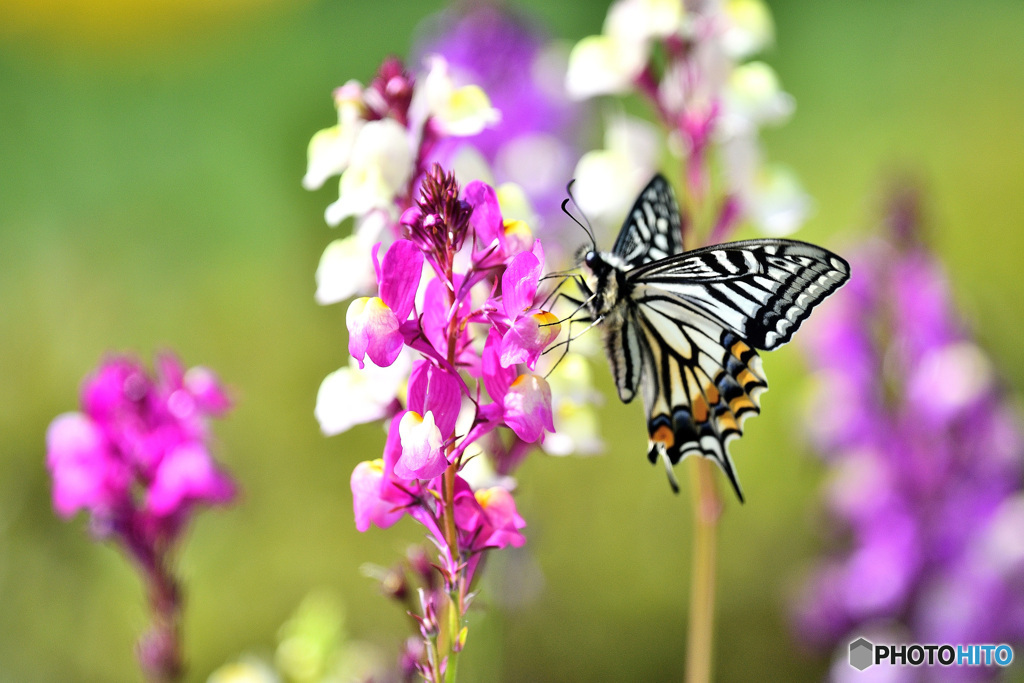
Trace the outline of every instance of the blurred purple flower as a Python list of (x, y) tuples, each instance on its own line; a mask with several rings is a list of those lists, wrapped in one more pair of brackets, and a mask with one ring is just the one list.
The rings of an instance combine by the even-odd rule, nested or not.
[(918, 238), (916, 193), (905, 191), (896, 196), (889, 214), (887, 240), (868, 245), (853, 263), (853, 280), (813, 322), (805, 339), (821, 388), (810, 426), (817, 448), (833, 469), (825, 499), (833, 517), (846, 532), (848, 548), (831, 556), (814, 574), (797, 609), (797, 629), (806, 643), (832, 647), (880, 624), (900, 624), (911, 641), (933, 643), (1024, 642), (1024, 568), (1022, 466), (1024, 448), (1019, 421), (997, 382), (991, 362), (970, 338), (951, 301), (945, 273)]

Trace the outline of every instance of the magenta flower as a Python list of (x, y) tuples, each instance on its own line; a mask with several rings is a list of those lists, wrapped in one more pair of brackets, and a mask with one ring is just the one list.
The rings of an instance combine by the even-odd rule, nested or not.
[[(82, 508), (88, 510), (102, 529), (144, 528), (155, 537), (172, 536), (197, 504), (225, 504), (235, 496), (232, 481), (216, 467), (206, 447), (206, 417), (224, 414), (230, 403), (215, 376), (207, 369), (193, 369), (186, 374), (174, 356), (166, 355), (158, 359), (158, 378), (154, 381), (136, 361), (122, 357), (111, 358), (86, 382), (82, 390), (83, 413), (64, 414), (53, 421), (47, 433), (47, 463), (54, 480), (54, 506), (62, 516), (69, 517)], [(133, 495), (138, 487), (145, 494), (139, 502)]]
[(222, 505), (234, 500), (235, 484), (215, 463), (208, 449), (207, 417), (223, 415), (231, 404), (215, 375), (205, 367), (186, 371), (175, 357), (166, 353), (156, 360), (156, 376), (152, 378), (136, 360), (125, 357), (112, 357), (84, 382), (81, 398), (82, 412), (57, 416), (47, 431), (47, 466), (53, 478), (53, 503), (58, 514), (68, 519), (80, 510), (89, 511), (93, 533), (116, 542), (134, 562), (146, 582), (155, 625), (139, 642), (139, 658), (148, 677), (157, 680), (178, 679), (182, 670), (180, 634), (182, 591), (171, 571), (173, 553), (194, 510), (201, 505)]
[(379, 367), (386, 367), (392, 364), (398, 356), (404, 343), (401, 331), (401, 325), (412, 311), (422, 269), (423, 255), (413, 244), (405, 240), (399, 240), (392, 245), (379, 266), (375, 263), (380, 291), (379, 297), (363, 297), (355, 300), (350, 304), (346, 317), (349, 334), (349, 352), (362, 369), (366, 355)]
[(443, 473), (447, 468), (449, 463), (443, 450), (444, 439), (440, 430), (437, 426), (432, 412), (428, 411), (423, 415), (411, 410), (404, 413), (399, 422), (399, 429), (402, 445), (402, 456), (396, 464), (395, 471), (397, 475), (405, 479), (431, 479)]

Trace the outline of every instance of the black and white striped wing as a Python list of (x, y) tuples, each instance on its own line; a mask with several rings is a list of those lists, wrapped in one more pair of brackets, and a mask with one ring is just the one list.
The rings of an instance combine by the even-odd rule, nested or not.
[(682, 233), (678, 206), (671, 186), (661, 174), (656, 174), (638, 197), (626, 218), (611, 252), (633, 268), (678, 254), (682, 251)]
[(657, 262), (629, 273), (631, 325), (622, 329), (624, 352), (636, 347), (640, 351), (622, 357), (642, 357), (639, 382), (648, 419), (649, 457), (653, 463), (660, 455), (672, 464), (693, 452), (716, 461), (728, 477), (741, 501), (742, 493), (728, 451), (728, 442), (741, 435), (744, 419), (760, 412), (759, 396), (768, 386), (755, 348), (772, 349), (786, 342), (815, 305), (846, 282), (850, 269), (844, 260), (823, 249), (798, 242), (775, 240), (757, 240), (714, 246)]
[[(789, 240), (762, 239), (714, 245), (648, 264), (629, 273), (626, 280), (634, 287), (679, 299), (694, 314), (710, 320), (733, 332), (756, 349), (771, 350), (787, 343), (814, 307), (844, 284), (849, 277), (849, 265), (845, 260), (829, 251), (811, 244)], [(639, 295), (632, 293), (635, 302)]]

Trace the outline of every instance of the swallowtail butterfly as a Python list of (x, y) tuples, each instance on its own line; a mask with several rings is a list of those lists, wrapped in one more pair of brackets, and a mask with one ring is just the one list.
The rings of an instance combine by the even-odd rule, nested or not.
[(650, 462), (664, 461), (673, 490), (679, 491), (672, 467), (689, 453), (711, 458), (725, 472), (741, 502), (743, 495), (727, 448), (730, 441), (742, 434), (743, 420), (760, 412), (759, 396), (768, 386), (757, 350), (772, 350), (788, 342), (813, 308), (847, 281), (850, 271), (847, 261), (822, 248), (795, 240), (757, 239), (716, 245), (683, 252), (679, 210), (671, 187), (662, 175), (656, 175), (641, 193), (626, 218), (611, 252), (588, 251), (582, 261), (589, 277), (577, 277), (591, 321), (603, 329), (605, 346), (621, 401), (629, 403), (641, 392), (647, 417)]

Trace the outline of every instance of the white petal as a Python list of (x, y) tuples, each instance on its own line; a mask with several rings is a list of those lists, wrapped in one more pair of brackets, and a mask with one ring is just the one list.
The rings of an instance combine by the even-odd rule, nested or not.
[(354, 234), (342, 239), (335, 240), (328, 245), (321, 257), (316, 273), (317, 289), (315, 295), (316, 301), (322, 305), (337, 303), (357, 295), (368, 295), (373, 293), (376, 282), (372, 261), (371, 250), (362, 243), (358, 235)]
[(683, 3), (679, 0), (620, 0), (610, 8), (603, 27), (603, 34), (627, 41), (640, 42), (658, 38), (663, 38), (679, 32), (683, 18)]
[(600, 95), (625, 93), (631, 89), (634, 81), (644, 68), (648, 57), (647, 45), (643, 42), (629, 41), (606, 35), (585, 37), (575, 45), (570, 53), (566, 79), (566, 89), (573, 99), (584, 99)]
[(369, 359), (365, 359), (365, 368), (361, 370), (353, 363), (330, 374), (321, 383), (316, 400), (315, 415), (324, 434), (330, 436), (342, 433), (354, 426), (380, 419), (386, 416), (388, 408), (395, 399), (408, 376), (411, 366), (411, 360), (407, 350), (403, 350), (394, 364), (385, 368), (374, 365)]
[(439, 56), (428, 57), (429, 70), (421, 85), (417, 86), (417, 90), (422, 90), (426, 105), (427, 114), (433, 118), (435, 123), (445, 134), (458, 137), (474, 136), (488, 126), (497, 123), (500, 119), (500, 112), (492, 107), (487, 95), (478, 85), (468, 85), (456, 87), (448, 72), (447, 62)]
[(336, 225), (349, 216), (360, 216), (375, 209), (390, 207), (397, 192), (405, 185), (413, 171), (413, 151), (410, 145), (407, 129), (392, 119), (367, 122), (360, 129), (351, 152), (350, 164), (341, 175), (339, 200), (329, 206), (325, 214), (326, 221), (332, 225)]
[(722, 43), (726, 52), (735, 59), (744, 59), (762, 50), (772, 42), (774, 29), (772, 19), (769, 10), (761, 0), (729, 0), (725, 7), (728, 23), (722, 37)]

